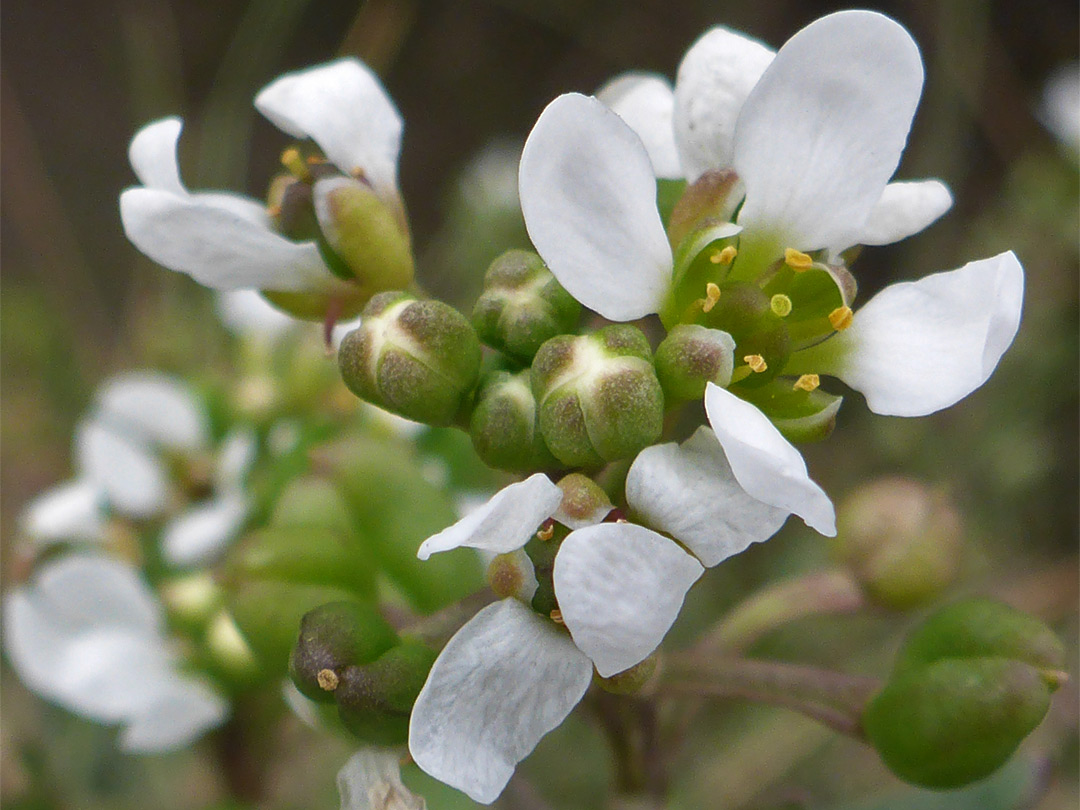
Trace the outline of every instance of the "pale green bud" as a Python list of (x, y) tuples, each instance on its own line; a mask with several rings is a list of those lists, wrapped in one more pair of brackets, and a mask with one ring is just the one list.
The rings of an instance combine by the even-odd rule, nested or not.
[(529, 362), (543, 343), (554, 336), (573, 331), (580, 317), (581, 305), (564, 290), (537, 254), (522, 250), (510, 250), (494, 260), (485, 274), (483, 291), (474, 308), (472, 321), (481, 339), (487, 344), (525, 363)]
[(406, 293), (387, 292), (375, 296), (364, 310), (361, 326), (345, 337), (337, 356), (343, 380), (352, 392), (375, 405), (410, 419), (432, 425), (449, 425), (461, 416), (466, 409), (479, 373), (481, 350), (476, 334), (469, 322), (453, 308), (439, 301), (417, 300)]
[(480, 386), (470, 422), (470, 433), (477, 455), (490, 467), (515, 472), (523, 472), (557, 466), (556, 461), (541, 438), (537, 422), (536, 405), (530, 385), (528, 370), (517, 374), (501, 371), (490, 374)]
[(645, 336), (638, 328), (625, 324), (615, 324), (586, 337), (560, 336), (547, 341), (537, 353), (531, 371), (533, 393), (538, 402), (541, 433), (549, 449), (560, 461), (569, 466), (596, 466), (633, 455), (659, 438), (662, 431), (664, 400), (652, 363), (651, 351)]
[(557, 484), (563, 494), (563, 500), (553, 518), (571, 529), (581, 528), (601, 522), (614, 508), (607, 493), (592, 479), (580, 473), (570, 473), (562, 478)]
[(935, 491), (916, 481), (897, 478), (887, 478), (859, 487), (838, 508), (837, 536), (830, 541), (833, 557), (848, 566), (869, 596), (876, 602), (893, 609), (910, 609), (934, 600), (955, 579), (959, 566), (963, 540), (963, 526), (959, 515), (943, 492)]
[(656, 372), (669, 405), (676, 402), (698, 400), (703, 397), (708, 381), (725, 388), (730, 383), (734, 364), (735, 342), (729, 334), (717, 329), (710, 329), (699, 325), (681, 324), (675, 326), (657, 349), (655, 361)]

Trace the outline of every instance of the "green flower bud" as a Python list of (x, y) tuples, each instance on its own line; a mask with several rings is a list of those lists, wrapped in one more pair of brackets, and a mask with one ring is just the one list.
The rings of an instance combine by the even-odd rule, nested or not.
[(387, 292), (375, 296), (364, 310), (362, 325), (346, 336), (339, 351), (339, 364), (343, 379), (351, 391), (367, 401), (407, 418), (433, 425), (450, 425), (464, 410), (478, 376), (481, 357), (480, 344), (472, 327), (464, 317), (450, 306), (434, 300), (419, 301), (402, 292)]
[(295, 528), (318, 527), (330, 529), (345, 534), (352, 532), (352, 526), (347, 506), (342, 496), (331, 482), (314, 476), (306, 476), (292, 480), (280, 493), (269, 521), (271, 526), (277, 528)]
[(919, 482), (897, 478), (887, 478), (857, 488), (841, 505), (838, 511), (838, 533), (830, 541), (832, 556), (851, 570), (866, 592), (873, 600), (889, 608), (903, 610), (926, 604), (941, 594), (955, 579), (959, 566), (963, 540), (963, 528), (960, 517), (943, 492), (935, 492)]
[(563, 493), (563, 499), (554, 518), (567, 527), (575, 529), (601, 522), (614, 508), (606, 491), (590, 478), (580, 473), (572, 473), (562, 478), (557, 484)]
[(487, 344), (525, 363), (529, 362), (543, 343), (554, 336), (573, 331), (580, 317), (581, 305), (564, 290), (537, 254), (521, 250), (510, 250), (494, 260), (485, 274), (483, 291), (474, 308), (472, 321), (481, 339)]
[(470, 434), (476, 452), (485, 463), (494, 468), (514, 472), (523, 472), (557, 466), (557, 462), (544, 443), (537, 424), (536, 406), (530, 385), (529, 372), (525, 371), (515, 375), (499, 370), (489, 375), (480, 386), (470, 422)]
[(1039, 670), (1021, 662), (1000, 658), (944, 659), (890, 682), (868, 705), (862, 717), (864, 731), (888, 767), (898, 776), (917, 785), (937, 789), (954, 789), (987, 776), (1007, 761), (1023, 739), (1040, 723), (1049, 706), (1051, 690)]
[(532, 388), (539, 405), (539, 421), (543, 439), (555, 457), (568, 466), (594, 466), (631, 456), (658, 439), (661, 435), (664, 404), (662, 391), (653, 368), (650, 347), (641, 330), (626, 324), (616, 324), (604, 328), (591, 335), (578, 337), (560, 336), (547, 341), (537, 353), (531, 371)]
[(315, 211), (323, 235), (329, 246), (351, 272), (352, 279), (370, 296), (380, 291), (405, 289), (411, 284), (414, 272), (413, 259), (408, 229), (399, 203), (389, 204), (365, 181), (335, 174), (315, 179), (312, 192)]
[(677, 402), (698, 400), (703, 398), (707, 382), (712, 382), (725, 388), (730, 382), (734, 364), (735, 340), (726, 332), (697, 325), (681, 324), (675, 326), (657, 349), (655, 363), (657, 376), (663, 389), (665, 399), (669, 405)]
[(602, 689), (610, 693), (621, 695), (632, 695), (640, 692), (652, 683), (659, 667), (659, 657), (657, 653), (653, 653), (639, 663), (628, 669), (606, 678), (600, 676), (594, 672), (594, 681)]
[(407, 640), (400, 645), (393, 647), (371, 664), (345, 667), (334, 693), (342, 722), (352, 733), (365, 742), (378, 745), (394, 745), (404, 743), (408, 737), (409, 716), (416, 699), (437, 656), (435, 651), (418, 642)]
[(397, 635), (372, 605), (356, 602), (337, 602), (323, 605), (305, 614), (301, 621), (299, 636), (290, 656), (289, 674), (298, 689), (306, 696), (319, 702), (332, 702), (343, 671), (347, 667), (370, 663), (394, 646), (398, 641)]

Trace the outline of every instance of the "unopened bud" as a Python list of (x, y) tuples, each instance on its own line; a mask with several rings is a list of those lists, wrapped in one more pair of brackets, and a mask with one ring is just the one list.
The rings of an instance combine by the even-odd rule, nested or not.
[(322, 233), (331, 249), (346, 265), (358, 285), (370, 296), (381, 291), (405, 289), (412, 283), (414, 269), (410, 238), (399, 209), (387, 203), (366, 182), (341, 175), (335, 175), (316, 180), (313, 189), (314, 208)]
[(365, 742), (378, 745), (397, 745), (407, 741), (409, 718), (413, 705), (437, 656), (435, 651), (416, 641), (407, 640), (390, 649), (372, 663), (347, 667), (339, 674), (339, 683), (333, 694), (343, 723), (352, 733)]
[(581, 306), (559, 283), (537, 254), (528, 251), (510, 250), (493, 261), (484, 277), (484, 289), (474, 308), (472, 321), (481, 339), (487, 344), (514, 357), (527, 364), (542, 344), (550, 338), (573, 330), (580, 318)]
[(601, 689), (614, 694), (627, 695), (637, 694), (647, 687), (654, 681), (659, 665), (659, 657), (657, 653), (653, 653), (639, 663), (628, 669), (605, 678), (594, 673), (594, 679)]
[(475, 331), (466, 319), (452, 307), (435, 300), (417, 300), (405, 293), (387, 292), (375, 296), (364, 310), (361, 326), (345, 337), (338, 355), (343, 380), (353, 393), (378, 406), (415, 421), (442, 426), (452, 424), (465, 408), (479, 373), (481, 350)]
[(480, 385), (470, 422), (470, 433), (476, 453), (485, 463), (494, 468), (514, 472), (523, 472), (557, 466), (556, 461), (542, 439), (537, 420), (536, 405), (530, 384), (529, 374), (528, 369), (516, 375), (501, 370), (490, 374)]
[(276, 528), (322, 527), (345, 533), (352, 532), (351, 519), (343, 497), (332, 482), (321, 478), (311, 476), (297, 478), (289, 482), (279, 495), (270, 519), (270, 525)]
[(943, 492), (935, 491), (916, 481), (898, 478), (887, 478), (859, 487), (838, 508), (838, 533), (830, 542), (833, 556), (849, 567), (869, 596), (878, 603), (893, 609), (904, 610), (925, 604), (937, 597), (955, 579), (959, 566), (963, 540), (963, 529), (960, 516)]
[(730, 383), (734, 364), (735, 341), (727, 332), (697, 325), (681, 324), (674, 327), (657, 349), (655, 361), (657, 375), (663, 389), (665, 398), (669, 405), (676, 402), (697, 400), (703, 397), (707, 383), (712, 382), (724, 388)]
[(569, 466), (593, 466), (631, 456), (658, 439), (662, 431), (663, 395), (652, 364), (651, 350), (645, 337), (638, 328), (618, 323), (582, 337), (560, 336), (546, 342), (537, 354), (531, 370), (532, 388), (538, 402), (541, 432), (545, 442), (557, 459)]
[(346, 667), (370, 663), (394, 646), (398, 640), (397, 635), (372, 606), (366, 603), (342, 601), (323, 605), (305, 614), (300, 623), (299, 636), (291, 653), (289, 663), (289, 674), (297, 688), (306, 696), (317, 701), (330, 702), (339, 684), (341, 673)]
[(369, 548), (351, 532), (310, 525), (304, 526), (269, 527), (252, 532), (244, 537), (229, 554), (229, 567), (233, 573), (245, 579), (264, 579), (299, 584), (340, 587), (361, 595), (374, 595), (376, 566)]
[(571, 529), (579, 529), (602, 522), (614, 508), (606, 492), (590, 478), (580, 473), (572, 473), (559, 480), (558, 485), (563, 493), (563, 499), (553, 518)]

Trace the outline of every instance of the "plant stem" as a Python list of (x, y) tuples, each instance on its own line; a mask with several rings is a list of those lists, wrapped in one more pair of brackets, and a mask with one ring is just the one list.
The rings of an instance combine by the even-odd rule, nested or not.
[(480, 610), (496, 601), (497, 597), (490, 588), (484, 588), (431, 615), (411, 621), (396, 622), (391, 619), (391, 623), (404, 635), (410, 636), (435, 649), (441, 649), (457, 631)]

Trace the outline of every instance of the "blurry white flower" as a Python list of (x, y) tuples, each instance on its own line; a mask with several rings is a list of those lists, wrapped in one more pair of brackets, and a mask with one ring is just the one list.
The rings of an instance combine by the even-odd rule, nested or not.
[(271, 342), (291, 331), (296, 326), (296, 321), (267, 302), (256, 290), (250, 289), (219, 291), (216, 297), (216, 306), (219, 316), (226, 327), (235, 335), (244, 339)]
[(182, 673), (168, 647), (160, 605), (134, 569), (119, 561), (97, 556), (71, 555), (46, 563), (30, 583), (13, 589), (4, 596), (4, 647), (19, 677), (34, 691), (76, 713), (99, 722), (122, 725), (121, 747), (134, 752), (154, 752), (183, 746), (225, 720), (229, 711), (225, 700), (200, 679)]
[(423, 798), (412, 793), (401, 781), (398, 755), (391, 750), (374, 748), (365, 748), (354, 754), (338, 773), (337, 783), (341, 801), (341, 810), (426, 810), (426, 804)]
[(1080, 63), (1074, 62), (1061, 66), (1053, 71), (1044, 84), (1038, 117), (1075, 160), (1080, 154)]

